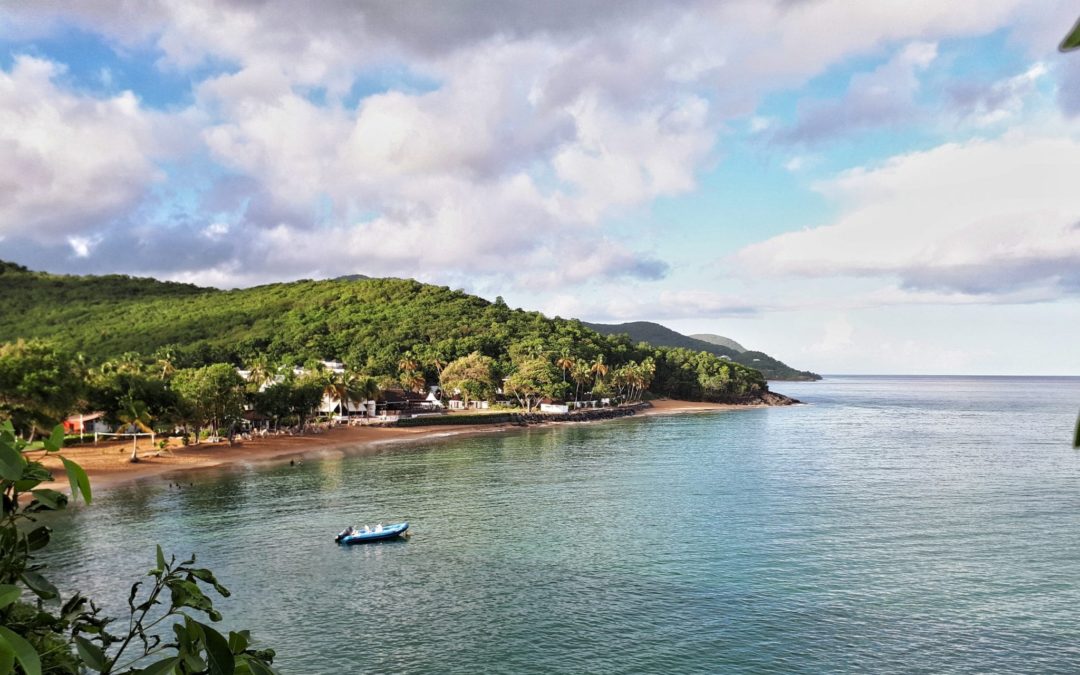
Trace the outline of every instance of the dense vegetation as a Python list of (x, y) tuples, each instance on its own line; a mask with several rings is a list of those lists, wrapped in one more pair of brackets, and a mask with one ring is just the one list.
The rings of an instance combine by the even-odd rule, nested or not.
[[(491, 372), (491, 383), (472, 382), (464, 389), (472, 396), (487, 396), (503, 381), (525, 406), (540, 396), (568, 400), (585, 394), (639, 396), (645, 388), (655, 394), (707, 400), (740, 400), (767, 389), (759, 371), (695, 351), (632, 343), (627, 336), (603, 336), (575, 320), (554, 319), (442, 287), (401, 279), (347, 279), (285, 283), (228, 291), (121, 276), (82, 277), (33, 272), (9, 263), (0, 263), (0, 305), (8, 311), (0, 329), (0, 343), (33, 338), (48, 339), (47, 348), (72, 356), (84, 372), (112, 377), (162, 369), (160, 380), (169, 380), (174, 370), (198, 368), (218, 363), (268, 370), (325, 359), (340, 359), (355, 373), (374, 379), (384, 388), (393, 382), (415, 391), (439, 382), (446, 364), (471, 356)], [(142, 384), (133, 397), (146, 402), (161, 392)], [(113, 397), (136, 384), (129, 381), (110, 388)]]
[(658, 347), (674, 347), (697, 351), (703, 351), (755, 369), (771, 380), (819, 380), (822, 376), (809, 371), (799, 371), (760, 351), (746, 350), (732, 340), (718, 336), (709, 336), (712, 340), (701, 339), (681, 334), (657, 323), (647, 322), (630, 322), (619, 324), (604, 324), (584, 323), (585, 326), (605, 335), (613, 335), (626, 334), (633, 342), (645, 342)]

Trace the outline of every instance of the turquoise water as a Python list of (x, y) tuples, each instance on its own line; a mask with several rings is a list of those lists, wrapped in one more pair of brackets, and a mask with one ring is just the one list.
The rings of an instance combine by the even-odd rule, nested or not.
[[(127, 585), (152, 565), (155, 541), (180, 555), (195, 550), (235, 594), (218, 603), (227, 618), (278, 650), (283, 673), (494, 672), (688, 673), (695, 672), (1076, 672), (1080, 662), (1080, 456), (1068, 446), (1080, 400), (1080, 378), (850, 378), (773, 385), (810, 405), (626, 420), (452, 440), (411, 449), (198, 476), (195, 485), (177, 491), (161, 481), (116, 490), (57, 522), (51, 563), (53, 580), (108, 600), (113, 611), (123, 604)], [(347, 523), (410, 520), (414, 534), (410, 541), (348, 548), (336, 547), (331, 537)]]

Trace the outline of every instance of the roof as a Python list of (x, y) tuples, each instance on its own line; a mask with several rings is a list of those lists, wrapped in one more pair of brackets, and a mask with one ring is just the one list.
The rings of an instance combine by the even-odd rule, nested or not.
[(76, 414), (65, 419), (65, 422), (72, 424), (83, 422), (83, 423), (92, 421), (101, 418), (106, 414), (102, 411), (97, 412)]

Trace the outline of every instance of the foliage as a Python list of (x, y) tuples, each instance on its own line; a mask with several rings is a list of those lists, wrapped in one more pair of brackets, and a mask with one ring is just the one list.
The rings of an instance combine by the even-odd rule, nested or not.
[(494, 395), (496, 387), (495, 366), (494, 360), (477, 352), (468, 355), (455, 360), (447, 364), (440, 374), (440, 385), (444, 392), (453, 393), (460, 392), (466, 406), (471, 400), (480, 399), (489, 399)]
[(1059, 50), (1063, 52), (1080, 49), (1080, 19), (1078, 19), (1072, 29), (1063, 40), (1059, 46)]
[[(587, 380), (579, 370), (581, 364), (595, 365), (599, 359), (611, 370), (652, 357), (659, 369), (661, 349), (632, 341), (625, 335), (602, 335), (578, 321), (546, 317), (442, 287), (401, 279), (359, 279), (297, 282), (226, 291), (119, 276), (77, 277), (33, 272), (3, 264), (0, 305), (12, 308), (11, 319), (0, 324), (0, 341), (49, 336), (56, 349), (83, 353), (94, 370), (95, 398), (109, 404), (97, 407), (115, 414), (118, 400), (127, 393), (144, 402), (155, 421), (189, 417), (214, 420), (187, 385), (185, 372), (215, 364), (251, 364), (252, 375), (275, 364), (303, 364), (337, 357), (357, 372), (373, 377), (381, 388), (402, 385), (417, 392), (438, 381), (449, 363), (475, 354), (490, 359), (495, 376), (512, 375), (522, 364), (531, 363), (532, 375), (515, 378), (519, 385), (543, 375), (524, 389), (553, 398), (581, 398), (594, 390), (612, 392), (626, 387), (609, 382), (607, 373), (591, 372)], [(733, 384), (719, 387), (688, 386), (679, 378), (655, 377), (651, 385), (653, 395), (684, 396), (698, 390), (713, 398), (746, 389), (763, 380), (755, 371), (732, 364), (728, 371)], [(717, 370), (724, 361), (710, 353), (701, 357)], [(537, 366), (538, 360), (562, 364), (552, 371)], [(154, 392), (147, 381), (173, 383)]]
[[(130, 616), (126, 622), (105, 617), (93, 602), (77, 593), (61, 604), (59, 590), (42, 575), (43, 567), (33, 556), (50, 543), (50, 529), (36, 524), (35, 515), (43, 511), (64, 509), (69, 501), (65, 494), (39, 486), (53, 477), (40, 460), (51, 453), (61, 458), (71, 486), (73, 500), (81, 497), (89, 504), (92, 498), (89, 480), (79, 464), (59, 455), (64, 440), (63, 427), (57, 426), (38, 448), (18, 439), (10, 421), (0, 427), (0, 484), (4, 509), (0, 523), (0, 674), (17, 670), (28, 675), (43, 673), (74, 674), (88, 672), (129, 675), (136, 673), (250, 675), (272, 673), (273, 650), (250, 650), (250, 636), (246, 631), (230, 632), (228, 638), (192, 615), (202, 613), (213, 623), (222, 619), (203, 589), (208, 586), (225, 597), (229, 594), (209, 570), (194, 567), (194, 557), (179, 563), (174, 558), (168, 562), (158, 546), (156, 567), (150, 571), (153, 581), (145, 590), (141, 581), (132, 586), (128, 601)], [(165, 638), (154, 631), (171, 627), (172, 637)], [(158, 659), (144, 668), (135, 667), (149, 658)], [(114, 633), (114, 625), (125, 627)]]
[(559, 380), (559, 374), (553, 363), (542, 357), (520, 358), (514, 365), (514, 370), (505, 382), (506, 392), (517, 397), (522, 406), (529, 412), (545, 397), (558, 398), (563, 398), (568, 388), (566, 384)]
[(63, 420), (77, 400), (83, 380), (72, 357), (53, 345), (41, 340), (20, 340), (9, 344), (0, 344), (0, 420), (10, 420), (17, 430), (31, 436), (39, 429), (46, 429)]
[(240, 416), (243, 412), (244, 398), (243, 386), (244, 382), (234, 367), (223, 363), (219, 363), (197, 368), (179, 369), (172, 379), (172, 387), (179, 395), (191, 404), (196, 426), (210, 425), (216, 435), (223, 424)]
[[(758, 370), (768, 379), (779, 380), (819, 380), (822, 376), (808, 371), (799, 371), (760, 351), (751, 351), (716, 342), (683, 335), (662, 325), (650, 322), (629, 322), (620, 324), (600, 324), (588, 323), (584, 325), (604, 335), (613, 335), (626, 334), (632, 342), (645, 342), (655, 347), (672, 347), (707, 352)], [(709, 336), (714, 339), (725, 340), (717, 336)]]

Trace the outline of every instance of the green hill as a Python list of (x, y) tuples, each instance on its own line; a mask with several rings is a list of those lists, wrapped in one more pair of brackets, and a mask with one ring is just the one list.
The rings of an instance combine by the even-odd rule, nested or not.
[[(584, 325), (604, 335), (613, 335), (626, 334), (632, 342), (646, 342), (654, 346), (674, 347), (706, 352), (758, 370), (769, 380), (821, 380), (821, 375), (807, 371), (799, 371), (762, 352), (746, 350), (736, 343), (734, 347), (722, 345), (714, 342), (684, 335), (659, 324), (651, 322), (629, 322), (620, 324), (605, 324), (585, 323)], [(713, 338), (728, 339), (709, 335)]]
[(439, 364), (476, 352), (492, 357), (502, 375), (509, 374), (522, 354), (548, 357), (550, 362), (563, 355), (592, 364), (600, 357), (612, 367), (653, 358), (657, 368), (651, 390), (658, 395), (711, 400), (742, 400), (768, 390), (759, 371), (693, 351), (641, 346), (624, 336), (603, 336), (576, 320), (550, 319), (537, 312), (510, 309), (500, 298), (493, 302), (462, 292), (410, 280), (354, 278), (322, 281), (303, 280), (228, 291), (119, 275), (71, 276), (30, 271), (18, 265), (0, 262), (0, 306), (5, 310), (0, 326), (0, 343), (26, 338), (43, 338), (68, 351), (82, 353), (88, 366), (124, 357), (167, 354), (176, 367), (194, 367), (220, 361), (242, 366), (260, 358), (274, 363), (302, 363), (316, 359), (337, 359), (372, 376), (396, 376), (404, 356), (416, 361), (428, 383), (438, 382)]
[(689, 337), (722, 347), (728, 348), (738, 352), (745, 352), (749, 351), (739, 343), (732, 339), (723, 336), (712, 334), (692, 334)]

